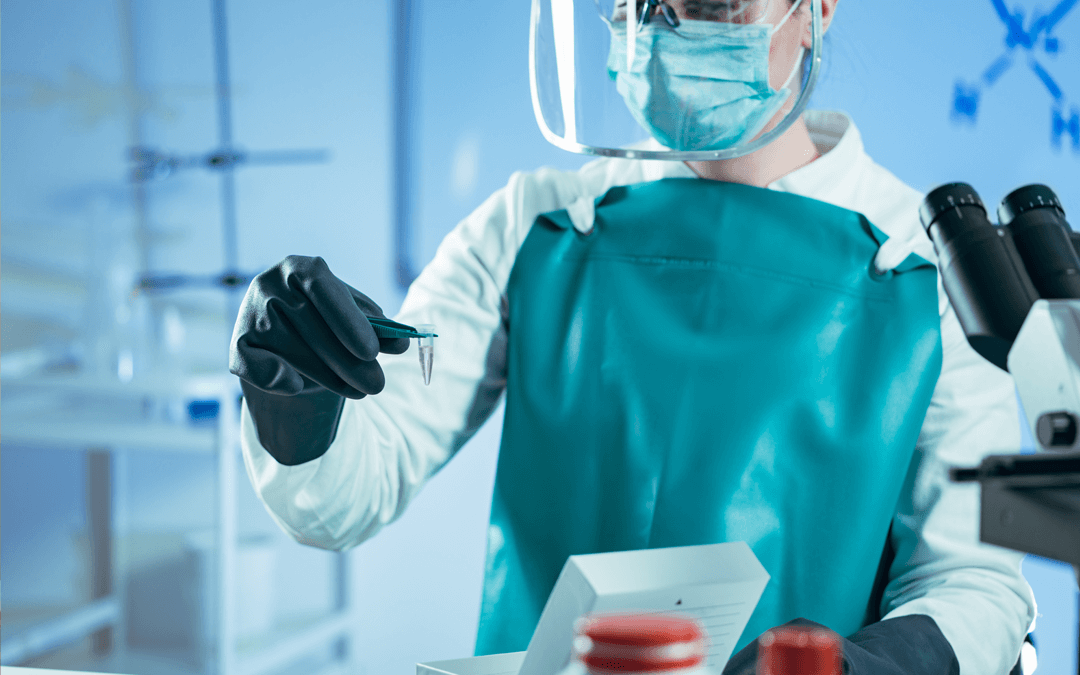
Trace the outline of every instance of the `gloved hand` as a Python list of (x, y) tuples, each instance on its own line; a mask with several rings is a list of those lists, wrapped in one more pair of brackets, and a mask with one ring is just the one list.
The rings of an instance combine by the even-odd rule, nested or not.
[[(907, 615), (870, 624), (842, 641), (844, 675), (959, 675), (959, 665), (954, 652), (933, 619), (925, 615)], [(757, 639), (731, 657), (722, 675), (756, 675), (759, 644)], [(789, 626), (826, 627), (805, 619), (797, 619), (784, 624)]]
[(323, 455), (333, 441), (345, 397), (356, 399), (380, 392), (386, 383), (376, 357), (380, 352), (398, 354), (408, 349), (408, 338), (379, 339), (366, 317), (385, 317), (381, 309), (374, 302), (333, 275), (321, 257), (290, 256), (253, 279), (241, 305), (231, 342), (230, 371), (241, 378), (241, 385), (262, 446), (281, 464), (296, 465)]

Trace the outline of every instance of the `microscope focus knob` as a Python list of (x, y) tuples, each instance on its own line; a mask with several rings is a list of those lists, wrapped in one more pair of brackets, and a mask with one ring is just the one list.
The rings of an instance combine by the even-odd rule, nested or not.
[(1054, 449), (1064, 449), (1071, 448), (1076, 442), (1078, 430), (1077, 418), (1071, 413), (1064, 411), (1042, 414), (1036, 424), (1037, 437), (1043, 447)]

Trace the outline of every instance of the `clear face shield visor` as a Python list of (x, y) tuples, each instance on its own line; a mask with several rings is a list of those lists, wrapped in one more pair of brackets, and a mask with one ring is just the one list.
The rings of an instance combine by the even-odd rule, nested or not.
[[(530, 80), (534, 115), (545, 138), (556, 146), (576, 153), (646, 159), (715, 160), (747, 155), (775, 140), (795, 122), (804, 110), (820, 70), (822, 30), (821, 0), (533, 0), (530, 30)], [(785, 64), (769, 62), (773, 36), (803, 5), (810, 5), (811, 48), (785, 57)], [(770, 85), (771, 71), (781, 72), (788, 79), (777, 87)]]

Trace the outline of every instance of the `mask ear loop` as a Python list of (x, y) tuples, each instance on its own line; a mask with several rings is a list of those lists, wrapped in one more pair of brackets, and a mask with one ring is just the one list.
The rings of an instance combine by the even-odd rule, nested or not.
[(778, 98), (774, 106), (766, 114), (762, 115), (758, 122), (753, 126), (748, 128), (739, 141), (740, 142), (748, 138), (755, 138), (765, 126), (792, 96), (792, 92), (788, 87), (802, 63), (805, 57), (805, 48), (800, 47), (801, 53), (787, 79), (776, 91)]
[(627, 71), (631, 73), (636, 52), (637, 24), (637, 0), (627, 0), (627, 51), (626, 55)]
[[(784, 82), (774, 93), (783, 95), (768, 114), (763, 115), (756, 125), (747, 129), (738, 142), (742, 143), (744, 139), (756, 137), (764, 127), (791, 97), (793, 92), (788, 88), (795, 75), (799, 71), (805, 60), (806, 48), (800, 46), (799, 57), (795, 59), (792, 69)], [(799, 6), (802, 0), (797, 0), (779, 23), (770, 31), (770, 38), (790, 17)]]
[(796, 73), (799, 71), (805, 60), (806, 54), (806, 48), (801, 46), (800, 47), (800, 51), (792, 69), (787, 78), (780, 88), (781, 90), (786, 89), (793, 79)]
[[(796, 72), (798, 72), (805, 59), (806, 53), (806, 48), (801, 46), (798, 58), (796, 59), (792, 69), (788, 76), (778, 91), (781, 91), (788, 88)], [(782, 19), (772, 30), (770, 34), (770, 39), (788, 20), (801, 4), (802, 0), (797, 0), (792, 6)]]
[(802, 0), (797, 0), (777, 25), (773, 26), (770, 32), (770, 36), (776, 33), (788, 20), (801, 4)]

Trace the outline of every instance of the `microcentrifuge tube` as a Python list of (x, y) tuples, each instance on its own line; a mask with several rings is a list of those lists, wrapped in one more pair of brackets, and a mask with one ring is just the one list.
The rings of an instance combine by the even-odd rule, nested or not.
[(424, 379), (425, 385), (429, 385), (431, 377), (433, 365), (434, 348), (435, 326), (432, 324), (417, 324), (415, 327), (417, 332), (424, 334), (422, 337), (418, 338), (419, 356), (422, 374)]

